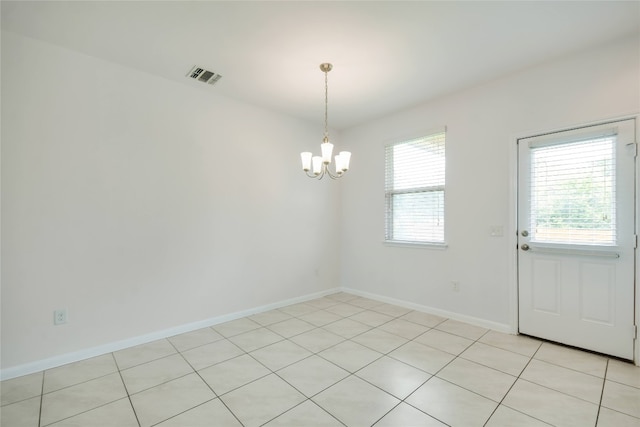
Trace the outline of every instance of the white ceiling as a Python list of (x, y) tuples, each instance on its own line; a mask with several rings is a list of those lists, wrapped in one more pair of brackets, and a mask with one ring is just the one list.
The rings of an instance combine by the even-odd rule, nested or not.
[[(43, 1), (1, 1), (2, 28), (175, 81), (317, 122), (324, 120), (324, 77), (318, 66), (322, 62), (332, 62), (335, 68), (329, 74), (329, 125), (338, 129), (349, 127), (552, 59), (620, 38), (640, 35), (640, 1), (465, 2), (337, 1), (256, 1), (121, 1)], [(185, 76), (194, 64), (220, 73), (223, 77), (214, 87), (188, 80)]]

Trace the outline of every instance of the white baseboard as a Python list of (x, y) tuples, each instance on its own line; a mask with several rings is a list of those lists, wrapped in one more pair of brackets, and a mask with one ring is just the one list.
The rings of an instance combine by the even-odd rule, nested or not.
[(511, 325), (495, 322), (458, 313), (404, 301), (393, 298), (378, 295), (349, 288), (343, 287), (339, 289), (344, 292), (383, 302), (443, 317), (463, 322), (504, 333), (511, 334), (516, 334)]
[(227, 322), (255, 314), (306, 301), (339, 292), (339, 287), (266, 305), (190, 323), (167, 329), (98, 346), (56, 356), (0, 370), (0, 380), (5, 380), (37, 372), (113, 352), (138, 345), (207, 327)]

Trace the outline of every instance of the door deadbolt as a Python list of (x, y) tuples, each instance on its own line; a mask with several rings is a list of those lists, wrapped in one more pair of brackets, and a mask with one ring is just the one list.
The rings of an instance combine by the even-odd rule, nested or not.
[(527, 230), (523, 230), (521, 233), (521, 234), (523, 237), (527, 237), (529, 234)]

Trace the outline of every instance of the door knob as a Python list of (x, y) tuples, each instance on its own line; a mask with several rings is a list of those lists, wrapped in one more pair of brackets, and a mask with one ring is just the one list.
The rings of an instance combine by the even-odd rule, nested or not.
[(530, 249), (529, 245), (525, 243), (526, 244), (523, 244), (521, 245), (521, 249), (524, 251), (528, 251)]

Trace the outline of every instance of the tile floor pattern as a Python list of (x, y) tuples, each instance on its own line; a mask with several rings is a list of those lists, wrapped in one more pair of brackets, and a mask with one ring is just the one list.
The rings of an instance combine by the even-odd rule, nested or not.
[(339, 293), (259, 314), (3, 382), (1, 386), (1, 425), (5, 427), (58, 426), (163, 426), (195, 427), (200, 426), (374, 426), (493, 426), (640, 426), (640, 369), (628, 363), (527, 338), (503, 334), (467, 324), (344, 293)]

